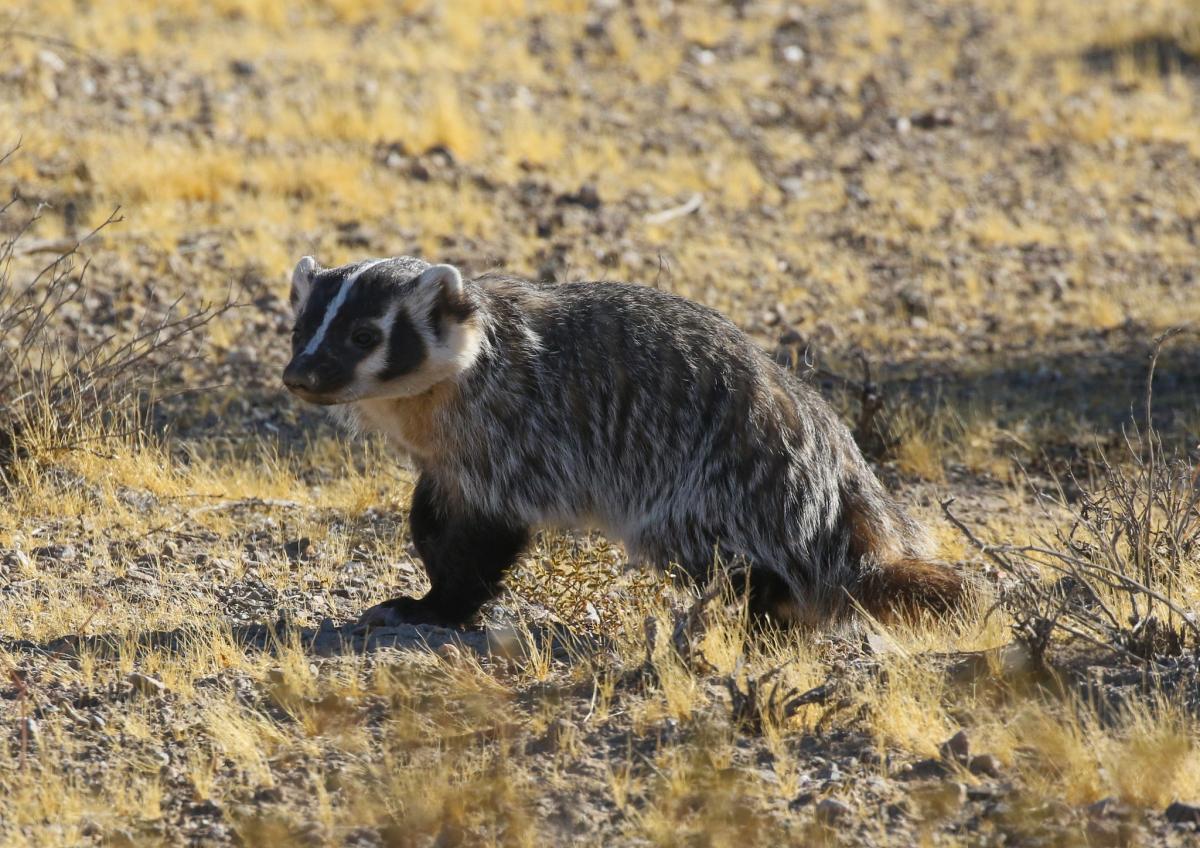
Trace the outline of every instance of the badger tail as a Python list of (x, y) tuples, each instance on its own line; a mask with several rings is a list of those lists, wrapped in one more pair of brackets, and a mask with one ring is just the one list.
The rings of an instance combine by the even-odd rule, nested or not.
[(952, 612), (962, 604), (964, 597), (964, 585), (961, 576), (947, 563), (931, 559), (901, 558), (871, 568), (863, 574), (851, 593), (857, 603), (870, 615), (882, 621), (915, 620), (927, 615), (943, 616)]
[(900, 619), (915, 620), (929, 615), (942, 616), (953, 612), (965, 599), (966, 587), (960, 574), (950, 565), (932, 556), (932, 545), (925, 530), (886, 495), (873, 475), (865, 472), (842, 489), (850, 556), (855, 563), (855, 576), (846, 588), (854, 602), (875, 618), (885, 621)]

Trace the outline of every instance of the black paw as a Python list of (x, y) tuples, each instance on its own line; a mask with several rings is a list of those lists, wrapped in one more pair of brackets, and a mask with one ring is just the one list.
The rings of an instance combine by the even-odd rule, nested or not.
[(433, 624), (443, 626), (453, 626), (452, 622), (447, 621), (431, 609), (423, 599), (408, 597), (402, 597), (389, 600), (371, 607), (362, 614), (356, 623), (356, 629), (364, 629), (394, 627), (406, 624)]

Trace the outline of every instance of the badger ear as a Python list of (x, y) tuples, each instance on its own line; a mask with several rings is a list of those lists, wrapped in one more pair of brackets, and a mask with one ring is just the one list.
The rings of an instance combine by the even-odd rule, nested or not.
[(293, 309), (298, 312), (309, 297), (316, 273), (320, 270), (320, 266), (312, 256), (304, 256), (299, 260), (293, 272), (290, 299)]
[(455, 266), (447, 264), (438, 264), (430, 267), (421, 273), (416, 279), (415, 286), (418, 290), (427, 290), (435, 287), (440, 287), (442, 293), (453, 298), (459, 297), (463, 291), (463, 280), (460, 272)]
[(442, 264), (430, 267), (417, 277), (415, 289), (420, 294), (423, 301), (428, 304), (428, 319), (436, 336), (440, 338), (451, 324), (460, 324), (466, 321), (474, 311), (475, 306), (470, 294), (466, 291), (460, 271), (452, 265)]

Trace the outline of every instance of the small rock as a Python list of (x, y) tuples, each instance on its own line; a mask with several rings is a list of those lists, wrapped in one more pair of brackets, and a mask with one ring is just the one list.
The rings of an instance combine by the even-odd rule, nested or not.
[(965, 784), (957, 781), (934, 781), (917, 786), (911, 791), (910, 795), (921, 809), (927, 812), (942, 816), (948, 815), (963, 806), (968, 799), (968, 793)]
[(36, 745), (40, 736), (40, 726), (35, 718), (27, 716), (19, 720), (18, 725), (19, 731), (27, 742)]
[(588, 601), (585, 607), (585, 619), (591, 624), (597, 627), (601, 626), (602, 621), (598, 611), (592, 603)]
[(453, 643), (445, 643), (436, 648), (434, 653), (444, 661), (449, 664), (458, 664), (462, 659), (462, 653)]
[(994, 778), (999, 778), (1002, 770), (1002, 765), (996, 756), (989, 754), (981, 754), (971, 758), (969, 764), (969, 769), (972, 774)]
[(833, 782), (840, 781), (844, 776), (836, 763), (829, 763), (829, 764), (817, 770), (814, 775), (817, 779)]
[(783, 48), (782, 54), (785, 61), (791, 64), (798, 64), (804, 60), (805, 52), (799, 45), (789, 45)]
[(1165, 816), (1167, 820), (1173, 823), (1183, 823), (1200, 824), (1200, 806), (1176, 801), (1167, 807), (1165, 811)]
[(77, 550), (73, 545), (67, 544), (65, 545), (52, 545), (40, 546), (33, 549), (32, 554), (36, 559), (46, 561), (57, 561), (61, 562), (74, 560), (77, 555)]
[(992, 800), (1000, 794), (1000, 790), (996, 786), (988, 785), (978, 785), (976, 786), (968, 786), (966, 789), (967, 799), (970, 801), (985, 801)]
[(804, 341), (804, 337), (800, 332), (793, 328), (789, 328), (780, 334), (779, 341), (779, 345), (801, 345)]
[(60, 73), (66, 70), (67, 64), (62, 58), (52, 51), (43, 49), (37, 52), (37, 57), (40, 63), (54, 73)]
[(284, 551), (285, 555), (289, 561), (294, 563), (306, 558), (306, 554), (311, 544), (311, 540), (307, 537), (303, 537), (286, 542), (284, 546)]
[(1086, 808), (1088, 816), (1093, 819), (1118, 818), (1127, 818), (1131, 811), (1129, 807), (1117, 799), (1110, 796), (1101, 799)]
[(813, 803), (815, 795), (810, 791), (805, 791), (797, 795), (789, 804), (789, 810), (796, 811)]
[(601, 199), (595, 186), (588, 184), (583, 184), (576, 192), (560, 194), (556, 200), (560, 204), (578, 205), (590, 211), (598, 210), (602, 203)]
[(165, 683), (155, 677), (138, 672), (131, 672), (127, 678), (133, 690), (144, 695), (160, 695), (168, 691)]
[(355, 248), (369, 248), (376, 239), (375, 231), (359, 222), (348, 222), (338, 225), (338, 232), (337, 241), (340, 246)]
[(221, 815), (222, 809), (217, 803), (210, 799), (204, 800), (190, 804), (186, 809), (186, 813), (191, 816), (213, 817)]
[(784, 178), (779, 181), (779, 188), (785, 194), (791, 197), (804, 197), (808, 192), (805, 182), (802, 178), (793, 176)]
[(552, 722), (548, 729), (544, 742), (545, 749), (552, 752), (562, 750), (570, 747), (578, 736), (578, 727), (566, 719), (560, 718)]
[(951, 771), (944, 761), (933, 758), (928, 758), (911, 764), (904, 764), (897, 769), (895, 777), (905, 780), (920, 780), (944, 777)]
[(253, 62), (242, 59), (235, 59), (230, 62), (229, 66), (230, 70), (235, 76), (243, 77), (249, 77), (254, 75), (257, 70)]
[(942, 107), (937, 107), (917, 114), (911, 118), (911, 125), (926, 129), (933, 129), (953, 125), (956, 120), (954, 114)]
[(944, 761), (966, 764), (970, 758), (969, 748), (970, 748), (969, 738), (965, 730), (960, 730), (940, 746), (939, 753)]
[(272, 786), (268, 787), (264, 786), (257, 789), (254, 793), (252, 799), (257, 804), (278, 803), (282, 801), (283, 797), (281, 790), (277, 787)]
[(898, 647), (897, 643), (886, 635), (882, 633), (872, 630), (866, 635), (864, 647), (874, 656), (883, 656), (897, 653)]
[(825, 798), (816, 804), (815, 815), (818, 822), (828, 825), (832, 824), (850, 815), (852, 811), (848, 804), (833, 798)]

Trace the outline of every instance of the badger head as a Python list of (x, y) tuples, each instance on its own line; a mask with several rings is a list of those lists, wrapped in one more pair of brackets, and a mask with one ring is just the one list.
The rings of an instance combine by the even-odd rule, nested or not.
[(304, 256), (293, 271), (291, 298), (295, 319), (292, 341), (292, 357), (282, 376), (287, 388), (302, 399), (327, 406), (372, 398), (413, 397), (469, 369), (479, 350), (480, 336), (476, 321), (476, 304), (458, 269), (448, 264), (433, 265), (412, 257), (369, 260), (323, 270), (311, 256)]

